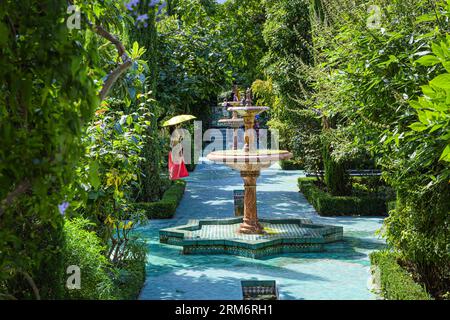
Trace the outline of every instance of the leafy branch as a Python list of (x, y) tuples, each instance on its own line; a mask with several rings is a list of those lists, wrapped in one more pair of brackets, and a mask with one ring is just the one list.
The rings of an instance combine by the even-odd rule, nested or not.
[[(123, 62), (115, 68), (115, 69), (108, 74), (101, 90), (100, 89), (99, 97), (101, 101), (104, 101), (108, 95), (109, 92), (114, 85), (117, 81), (133, 64), (133, 60), (129, 57), (123, 44), (119, 39), (104, 28), (103, 26), (92, 23), (87, 17), (83, 15), (83, 17), (86, 23), (94, 33), (107, 40), (113, 44), (116, 48), (118, 52), (118, 55)], [(69, 0), (69, 3), (73, 5), (73, 1)]]

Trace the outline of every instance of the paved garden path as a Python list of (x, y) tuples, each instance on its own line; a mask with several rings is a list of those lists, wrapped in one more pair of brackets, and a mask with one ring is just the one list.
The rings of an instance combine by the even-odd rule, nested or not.
[(299, 171), (282, 171), (276, 166), (263, 173), (258, 182), (258, 208), (260, 217), (300, 217), (311, 218), (314, 222), (344, 226), (345, 241), (339, 243), (328, 245), (325, 253), (289, 254), (257, 260), (239, 257), (221, 255), (217, 256), (185, 255), (180, 254), (180, 247), (159, 244), (158, 230), (186, 223), (190, 219), (233, 217), (233, 189), (242, 189), (243, 182), (238, 173), (226, 167), (207, 162), (198, 166), (196, 171), (187, 179), (188, 183), (187, 190), (174, 219), (165, 221), (152, 221), (140, 230), (148, 240), (147, 278), (139, 299), (179, 299), (202, 300), (209, 299), (232, 300), (241, 300), (242, 296), (240, 284), (240, 280), (276, 280), (281, 299), (372, 299), (377, 298), (368, 290), (369, 268), (368, 252), (383, 247), (384, 243), (374, 233), (382, 226), (382, 218), (352, 218), (348, 217), (328, 218), (320, 217), (299, 192), (297, 186), (297, 178), (303, 174)]

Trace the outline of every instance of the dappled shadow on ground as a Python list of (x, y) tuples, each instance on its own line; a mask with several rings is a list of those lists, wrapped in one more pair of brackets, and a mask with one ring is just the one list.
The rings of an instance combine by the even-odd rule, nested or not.
[(140, 297), (164, 299), (238, 299), (242, 299), (240, 283), (241, 280), (275, 280), (279, 283), (312, 282), (328, 282), (326, 278), (298, 269), (285, 268), (282, 264), (271, 264), (266, 261), (223, 255), (206, 256), (198, 255), (182, 255), (179, 247), (158, 244), (152, 241), (149, 247), (150, 254), (148, 258), (147, 273), (147, 284)]

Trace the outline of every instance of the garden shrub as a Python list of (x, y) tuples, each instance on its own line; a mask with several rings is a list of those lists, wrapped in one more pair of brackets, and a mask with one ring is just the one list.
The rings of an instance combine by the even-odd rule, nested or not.
[[(97, 227), (97, 234), (105, 241), (111, 240), (117, 233), (113, 223), (125, 220), (132, 220), (132, 226), (142, 222), (142, 217), (137, 211), (130, 215), (130, 208), (136, 197), (136, 189), (140, 190), (143, 173), (142, 166), (144, 160), (142, 153), (145, 143), (150, 114), (148, 108), (142, 107), (137, 111), (127, 113), (117, 109), (120, 104), (116, 101), (108, 99), (96, 113), (94, 122), (87, 128), (85, 137), (86, 147), (86, 154), (81, 160), (77, 168), (78, 178), (72, 189), (79, 191), (74, 193), (74, 204), (85, 217), (96, 223)], [(124, 229), (125, 225), (121, 224), (121, 230), (127, 233), (130, 231)]]
[(358, 186), (364, 186), (364, 188), (368, 191), (376, 192), (380, 190), (382, 187), (386, 185), (381, 176), (352, 176), (351, 179), (352, 184)]
[(116, 269), (114, 281), (116, 293), (116, 298), (120, 300), (133, 300), (137, 299), (145, 281), (146, 277), (146, 265), (147, 247), (146, 243), (139, 240), (136, 240), (128, 244), (128, 257), (122, 261), (116, 267)]
[[(414, 110), (415, 122), (410, 124), (401, 148), (407, 159), (398, 163), (408, 169), (408, 175), (403, 169), (389, 178), (392, 184), (396, 185), (398, 193), (398, 202), (391, 218), (386, 221), (386, 238), (399, 252), (401, 258), (407, 262), (409, 268), (435, 298), (448, 298), (450, 290), (450, 252), (449, 248), (450, 238), (450, 172), (449, 168), (450, 160), (449, 128), (450, 110), (450, 93), (449, 89), (450, 69), (450, 40), (448, 20), (450, 16), (450, 0), (436, 2), (430, 9), (430, 13), (417, 18), (418, 25), (423, 25), (425, 21), (431, 21), (436, 29), (435, 39), (430, 40), (424, 53), (415, 63), (419, 69), (421, 65), (432, 78), (422, 88), (422, 96), (408, 102)], [(391, 159), (394, 168), (396, 163)]]
[(298, 181), (299, 188), (306, 198), (314, 207), (319, 214), (323, 216), (377, 216), (386, 215), (387, 210), (386, 203), (386, 198), (375, 195), (353, 196), (333, 196), (319, 188), (316, 184), (316, 178), (300, 178)]
[(415, 274), (415, 279), (421, 282), (434, 297), (443, 298), (450, 290), (450, 254), (449, 250), (450, 236), (449, 226), (450, 218), (450, 184), (445, 181), (424, 191), (399, 190), (395, 209), (386, 221), (386, 227), (385, 235), (388, 241), (398, 252), (399, 258), (407, 264), (408, 270)]
[(178, 180), (165, 192), (163, 197), (161, 201), (146, 203), (136, 203), (134, 206), (135, 209), (144, 211), (146, 215), (149, 219), (169, 219), (173, 217), (180, 202), (184, 194), (186, 182), (182, 180)]
[(79, 267), (81, 272), (81, 289), (70, 290), (65, 287), (65, 298), (70, 299), (81, 299), (85, 300), (110, 299), (114, 298), (115, 287), (112, 278), (113, 269), (105, 254), (107, 248), (93, 230), (89, 232), (88, 228), (94, 226), (89, 221), (81, 218), (77, 218), (72, 220), (66, 220), (64, 226), (66, 241), (64, 249), (64, 265), (68, 267), (73, 265)]
[(137, 298), (145, 280), (146, 271), (145, 273), (146, 255), (147, 249), (145, 243), (135, 240), (131, 241), (127, 246), (128, 256), (117, 264), (113, 265), (105, 255), (108, 248), (93, 230), (96, 226), (88, 220), (80, 218), (65, 221), (64, 232), (66, 241), (63, 252), (63, 262), (64, 266), (79, 266), (81, 273), (81, 289), (69, 290), (66, 286), (64, 297), (66, 299), (83, 300), (131, 300)]
[(323, 158), (325, 174), (324, 177), (324, 181), (327, 187), (327, 191), (334, 196), (348, 196), (351, 192), (351, 186), (348, 175), (347, 176), (345, 165), (342, 163), (338, 162), (332, 157), (331, 153), (330, 146), (326, 144), (323, 150)]
[(370, 257), (371, 263), (374, 268), (372, 274), (379, 283), (381, 291), (381, 295), (386, 299), (391, 300), (431, 300), (430, 296), (427, 292), (424, 287), (414, 281), (412, 275), (402, 268), (397, 261), (397, 256), (392, 251), (385, 251), (371, 252)]

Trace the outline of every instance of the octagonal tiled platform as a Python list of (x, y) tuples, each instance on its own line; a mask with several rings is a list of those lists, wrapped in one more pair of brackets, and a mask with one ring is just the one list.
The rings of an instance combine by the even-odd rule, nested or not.
[(254, 258), (286, 253), (311, 252), (319, 252), (324, 250), (324, 244), (342, 240), (343, 236), (343, 228), (334, 226), (314, 224), (308, 219), (259, 219), (267, 234), (259, 235), (249, 235), (237, 233), (243, 218), (233, 218), (231, 219), (193, 220), (186, 225), (160, 230), (160, 243), (181, 246), (184, 254), (228, 254)]

